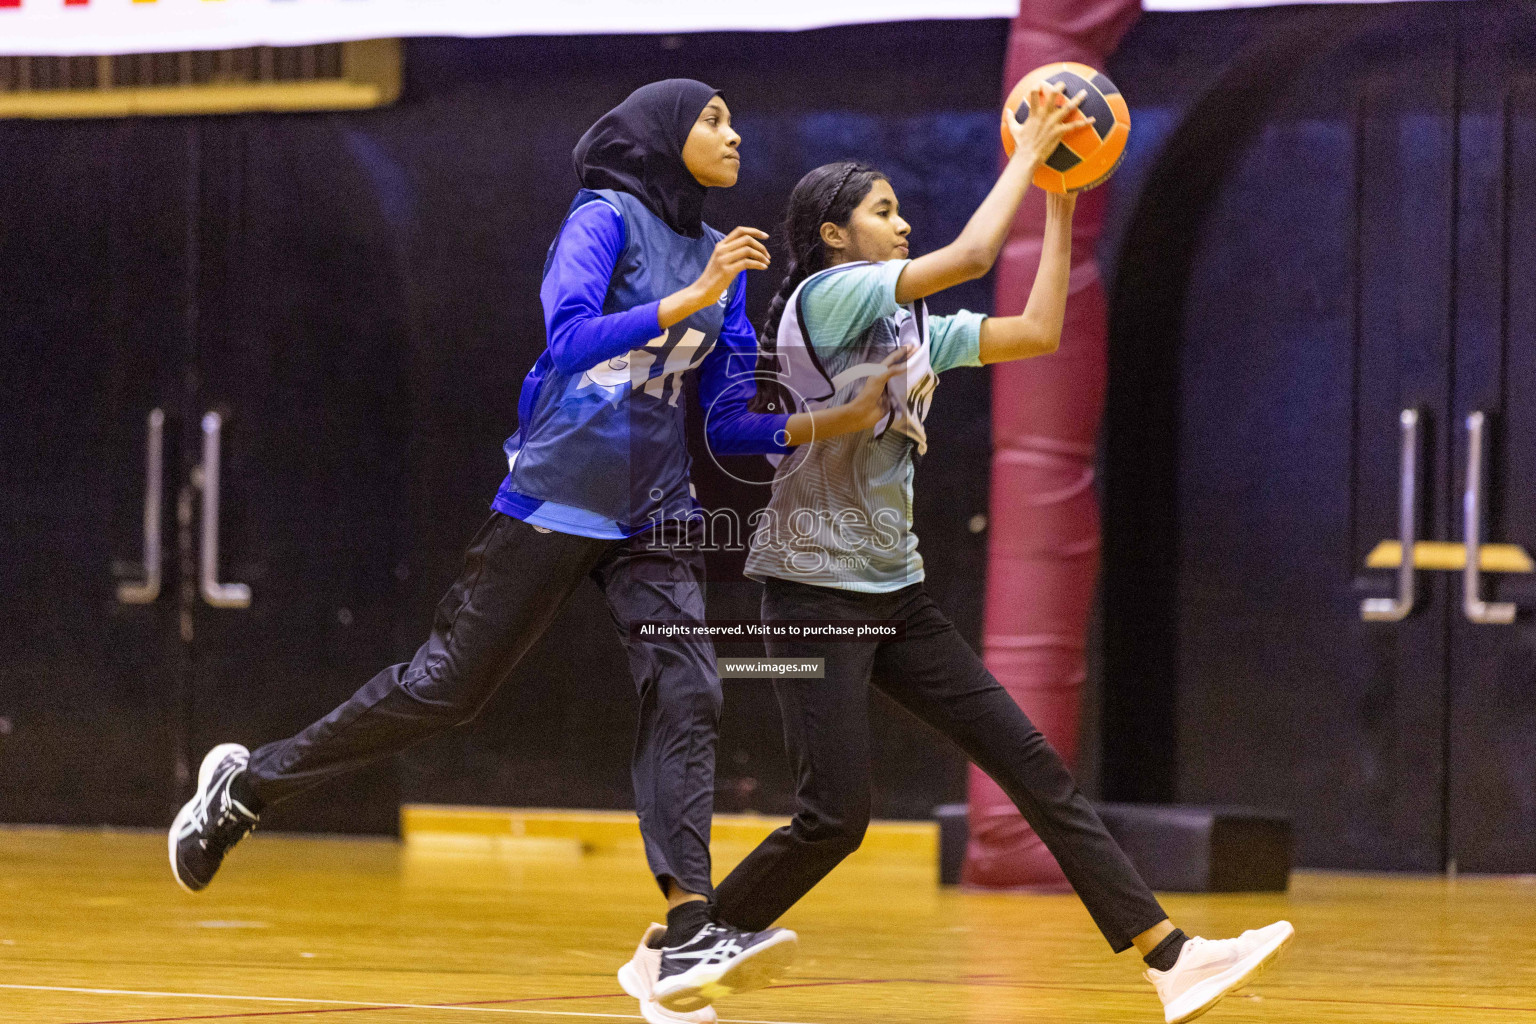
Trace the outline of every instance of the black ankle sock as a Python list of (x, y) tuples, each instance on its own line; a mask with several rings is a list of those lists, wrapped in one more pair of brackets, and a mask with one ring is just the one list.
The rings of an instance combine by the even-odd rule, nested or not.
[(231, 798), (253, 814), (259, 816), (264, 808), (264, 804), (251, 790), (247, 771), (240, 771), (231, 779), (229, 788)]
[(1182, 949), (1188, 938), (1181, 929), (1176, 928), (1168, 935), (1151, 951), (1144, 956), (1144, 962), (1152, 969), (1162, 972), (1170, 970), (1176, 963)]
[(703, 900), (689, 900), (669, 910), (667, 917), (667, 932), (663, 942), (664, 946), (675, 947), (685, 943), (711, 922), (709, 902)]

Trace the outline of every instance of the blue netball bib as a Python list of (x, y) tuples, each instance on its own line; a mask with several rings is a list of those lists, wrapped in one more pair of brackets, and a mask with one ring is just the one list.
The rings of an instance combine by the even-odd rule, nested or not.
[[(698, 312), (627, 353), (575, 373), (561, 373), (546, 350), (525, 380), (519, 401), (519, 431), (504, 445), (511, 471), (502, 489), (592, 512), (631, 530), (649, 521), (684, 516), (695, 507), (689, 484), (690, 460), (686, 447), (683, 390), (686, 376), (700, 364), (717, 341), (724, 322), (725, 301)], [(697, 240), (676, 233), (635, 198), (623, 192), (581, 190), (567, 216), (588, 202), (607, 201), (624, 220), (625, 242), (613, 272), (604, 304), (604, 314), (620, 312), (664, 298), (692, 283), (702, 273), (721, 234), (707, 226)]]

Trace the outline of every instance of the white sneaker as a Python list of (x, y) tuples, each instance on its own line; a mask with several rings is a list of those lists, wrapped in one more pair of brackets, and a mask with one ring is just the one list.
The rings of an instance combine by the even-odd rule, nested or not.
[(642, 1017), (650, 1024), (716, 1024), (717, 1016), (713, 1006), (708, 1005), (690, 1012), (670, 1011), (656, 1002), (654, 990), (659, 970), (662, 944), (667, 930), (665, 925), (652, 923), (645, 933), (632, 959), (618, 970), (618, 979), (625, 992), (638, 1000)]
[(1272, 964), (1294, 936), (1294, 928), (1289, 922), (1280, 921), (1261, 929), (1246, 931), (1235, 939), (1210, 940), (1194, 937), (1186, 942), (1175, 965), (1167, 973), (1148, 969), (1143, 976), (1154, 986), (1164, 1006), (1166, 1024), (1182, 1024), (1204, 1014), (1227, 994), (1248, 984)]

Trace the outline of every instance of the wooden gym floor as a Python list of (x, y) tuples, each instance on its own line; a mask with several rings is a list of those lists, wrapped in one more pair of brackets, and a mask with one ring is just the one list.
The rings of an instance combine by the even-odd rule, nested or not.
[[(518, 1020), (553, 1024), (635, 1019), (635, 1003), (621, 994), (614, 975), (661, 902), (638, 857), (627, 852), (564, 856), (428, 851), (389, 842), (257, 835), (237, 850), (210, 891), (194, 897), (176, 889), (168, 873), (163, 833), (0, 829), (0, 1022), (294, 1021), (357, 1024), (471, 1024)], [(802, 957), (794, 974), (772, 989), (736, 998), (720, 1008), (723, 1020), (794, 1024), (998, 1022), (1160, 1022), (1162, 1014), (1132, 952), (1113, 958), (1074, 897), (949, 892), (936, 887), (931, 860), (867, 857), (849, 862), (786, 921), (802, 932)], [(1168, 896), (1166, 906), (1188, 932), (1222, 936), (1287, 916), (1300, 931), (1285, 959), (1249, 991), (1230, 998), (1205, 1019), (1215, 1022), (1536, 1022), (1536, 884), (1532, 880), (1355, 876), (1302, 873), (1287, 896)], [(722, 868), (745, 851), (720, 849)]]

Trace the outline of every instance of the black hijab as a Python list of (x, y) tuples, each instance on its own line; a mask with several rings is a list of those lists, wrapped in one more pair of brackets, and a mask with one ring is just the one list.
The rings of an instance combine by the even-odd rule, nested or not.
[(707, 190), (686, 167), (682, 158), (683, 145), (703, 109), (719, 91), (692, 79), (670, 79), (642, 86), (593, 124), (578, 142), (572, 155), (577, 175), (584, 188), (620, 190), (633, 195), (677, 233), (696, 238), (702, 233), (702, 209)]

